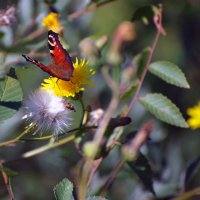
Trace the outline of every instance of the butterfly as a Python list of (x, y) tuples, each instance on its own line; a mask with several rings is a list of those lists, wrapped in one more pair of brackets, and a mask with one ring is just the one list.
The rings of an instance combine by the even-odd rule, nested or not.
[(68, 53), (63, 47), (59, 40), (58, 34), (54, 32), (51, 30), (49, 30), (48, 33), (48, 45), (52, 61), (52, 64), (51, 64), (47, 66), (40, 62), (26, 55), (22, 55), (26, 60), (27, 61), (32, 63), (40, 68), (52, 76), (62, 80), (69, 81), (73, 73), (74, 69), (72, 61), (72, 59)]

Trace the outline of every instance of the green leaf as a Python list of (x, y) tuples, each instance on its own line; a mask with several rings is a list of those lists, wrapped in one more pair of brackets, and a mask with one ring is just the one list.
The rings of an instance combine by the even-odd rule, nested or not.
[(17, 111), (13, 109), (2, 106), (0, 106), (0, 122), (1, 122), (13, 116)]
[(66, 178), (65, 178), (55, 186), (54, 189), (53, 189), (56, 200), (71, 200), (72, 196), (73, 186), (71, 182)]
[(9, 177), (18, 175), (18, 172), (15, 171), (9, 168), (5, 167), (1, 167), (0, 170), (6, 173)]
[(150, 52), (150, 48), (148, 47), (144, 49), (140, 54), (136, 56), (135, 61), (138, 67), (137, 68), (137, 77), (140, 78), (141, 78), (141, 76), (143, 72), (147, 62), (148, 57)]
[(133, 81), (132, 85), (126, 90), (128, 91), (124, 91), (126, 92), (121, 96), (121, 99), (125, 100), (126, 99), (132, 96), (134, 95), (132, 94), (134, 94), (138, 84), (138, 79), (134, 81)]
[(17, 102), (22, 100), (22, 90), (20, 86), (19, 81), (11, 77), (7, 76), (3, 81), (0, 81), (0, 101), (9, 102)]
[(184, 128), (188, 128), (188, 125), (182, 115), (178, 108), (177, 109), (176, 105), (171, 102), (167, 97), (162, 95), (163, 94), (155, 93), (153, 94), (149, 94), (144, 97), (139, 99), (139, 102), (149, 111), (162, 121), (163, 121), (172, 125)]
[(132, 21), (140, 20), (145, 24), (149, 24), (149, 22), (153, 20), (153, 16), (157, 14), (159, 11), (157, 7), (152, 5), (147, 5), (149, 6), (145, 6), (141, 7), (135, 11), (133, 18), (132, 16)]
[(143, 183), (147, 190), (151, 191), (155, 196), (155, 192), (153, 186), (153, 173), (150, 166), (148, 161), (146, 157), (141, 153), (140, 153), (135, 161), (129, 162), (127, 162), (130, 168), (136, 173)]
[(186, 79), (184, 74), (179, 67), (172, 63), (167, 61), (159, 61), (152, 63), (150, 66), (149, 71), (153, 74), (157, 76), (168, 83), (176, 86), (186, 88), (190, 88), (190, 87)]

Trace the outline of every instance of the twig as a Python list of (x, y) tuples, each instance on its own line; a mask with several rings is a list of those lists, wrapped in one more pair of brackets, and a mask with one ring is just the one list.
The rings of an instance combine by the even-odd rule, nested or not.
[(119, 92), (117, 86), (115, 86), (115, 83), (110, 76), (108, 72), (108, 70), (103, 70), (103, 74), (105, 79), (107, 83), (111, 88), (113, 92), (113, 95), (110, 103), (98, 127), (92, 142), (94, 143), (94, 148), (90, 160), (87, 160), (85, 164), (85, 170), (83, 171), (80, 183), (79, 192), (78, 190), (79, 199), (85, 199), (86, 192), (87, 188), (87, 184), (89, 180), (89, 175), (92, 169), (91, 160), (94, 160), (96, 155), (98, 151), (98, 149), (102, 141), (104, 134), (112, 116), (118, 105), (119, 101)]
[(87, 184), (87, 187), (89, 187), (94, 176), (98, 168), (101, 164), (104, 158), (105, 157), (102, 157), (97, 160), (93, 161), (92, 170), (89, 177)]
[(34, 124), (30, 126), (23, 131), (20, 135), (13, 139), (0, 143), (0, 147), (5, 146), (7, 146), (17, 142), (18, 141), (32, 129), (35, 125)]
[(138, 154), (139, 150), (143, 144), (144, 144), (151, 133), (152, 131), (153, 126), (151, 121), (149, 121), (145, 123), (140, 129), (132, 140), (122, 146), (121, 152), (123, 156), (124, 159), (128, 161), (133, 161), (137, 159)]
[[(193, 199), (193, 197), (198, 196), (200, 196), (200, 187), (196, 187), (198, 188), (195, 188), (192, 190), (184, 193), (179, 196), (172, 199), (173, 200), (184, 200)], [(197, 197), (196, 199), (198, 199)]]
[(76, 137), (76, 135), (72, 135), (68, 137), (53, 143), (49, 143), (33, 150), (29, 151), (25, 153), (23, 153), (21, 157), (24, 158), (29, 158), (44, 152), (51, 149), (55, 148), (59, 146), (63, 146), (62, 145), (74, 140)]
[(115, 82), (113, 81), (108, 72), (108, 70), (104, 70), (102, 71), (105, 79), (108, 85), (111, 88), (113, 92), (113, 96), (109, 105), (106, 112), (105, 113), (102, 119), (96, 132), (93, 140), (95, 143), (95, 147), (93, 154), (95, 156), (97, 152), (103, 138), (103, 136), (109, 123), (113, 113), (114, 113), (118, 105), (119, 101), (119, 92)]
[[(133, 159), (135, 159), (141, 146), (142, 146), (147, 139), (149, 135), (151, 132), (152, 128), (152, 124), (151, 122), (147, 122), (138, 132), (131, 142), (130, 143), (130, 144), (125, 145), (126, 150), (125, 154), (126, 153), (129, 155), (126, 157), (130, 156), (131, 158), (131, 155)], [(125, 159), (119, 161), (113, 170), (110, 174), (101, 190), (100, 189), (101, 196), (105, 196), (106, 192), (106, 191), (110, 186), (113, 182), (117, 175), (120, 170), (121, 170), (125, 163)]]
[(113, 170), (110, 174), (108, 178), (107, 179), (107, 180), (104, 185), (100, 190), (100, 196), (104, 196), (106, 195), (106, 191), (110, 186), (113, 182), (117, 175), (124, 165), (125, 164), (124, 160), (120, 160), (116, 165)]
[(87, 7), (82, 10), (75, 12), (67, 16), (69, 20), (73, 20), (83, 15), (96, 9), (108, 3), (116, 1), (117, 0), (105, 0), (105, 1), (97, 3), (92, 4), (91, 6)]
[(154, 23), (157, 29), (157, 32), (155, 38), (151, 47), (149, 55), (143, 72), (140, 80), (139, 81), (137, 88), (133, 97), (130, 103), (127, 111), (125, 115), (129, 115), (128, 114), (131, 110), (134, 104), (137, 99), (143, 83), (149, 69), (149, 66), (153, 56), (158, 40), (161, 34), (165, 34), (164, 30), (162, 26), (162, 7), (160, 4), (159, 10), (160, 10), (159, 14), (154, 17)]
[(6, 173), (3, 169), (3, 166), (1, 160), (0, 162), (0, 166), (1, 170), (0, 168), (2, 176), (7, 189), (9, 195), (9, 199), (12, 200), (14, 200), (14, 196), (11, 188), (9, 179)]

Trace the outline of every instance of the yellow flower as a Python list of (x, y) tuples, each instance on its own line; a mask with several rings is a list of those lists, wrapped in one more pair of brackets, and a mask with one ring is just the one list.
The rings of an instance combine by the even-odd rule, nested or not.
[(188, 122), (189, 126), (193, 129), (195, 129), (200, 128), (200, 102), (198, 102), (198, 104), (193, 107), (187, 109), (187, 113), (190, 117), (187, 122)]
[(44, 80), (44, 83), (42, 83), (42, 87), (44, 90), (48, 90), (49, 89), (53, 90), (54, 94), (58, 96), (72, 97), (76, 97), (74, 96), (81, 91), (83, 91), (86, 89), (82, 86), (84, 85), (88, 85), (93, 86), (93, 83), (89, 80), (88, 80), (91, 76), (95, 74), (95, 72), (94, 70), (89, 68), (88, 66), (88, 62), (87, 62), (84, 60), (80, 60), (80, 63), (76, 57), (76, 61), (77, 62), (73, 63), (74, 69), (74, 71), (72, 76), (69, 81), (65, 81), (61, 79), (59, 79), (55, 77), (49, 77), (49, 78)]
[(48, 28), (48, 30), (52, 30), (57, 33), (60, 33), (58, 32), (62, 31), (63, 27), (60, 22), (58, 18), (58, 14), (53, 12), (50, 12), (47, 16), (43, 18), (42, 22), (42, 26), (43, 26)]

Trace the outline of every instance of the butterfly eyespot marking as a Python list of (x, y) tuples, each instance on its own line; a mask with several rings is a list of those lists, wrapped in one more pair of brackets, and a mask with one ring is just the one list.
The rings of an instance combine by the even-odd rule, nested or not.
[(26, 59), (26, 61), (30, 62), (34, 64), (41, 69), (46, 72), (49, 73), (50, 76), (56, 77), (65, 81), (69, 81), (73, 73), (74, 69), (72, 60), (68, 52), (63, 47), (59, 39), (59, 35), (51, 30), (49, 30), (48, 33), (48, 41), (49, 51), (51, 56), (52, 62), (53, 63), (49, 65), (45, 65), (42, 63), (25, 55), (21, 55)]
[(56, 45), (56, 41), (54, 37), (54, 36), (49, 34), (48, 37), (48, 42), (51, 46), (55, 46)]

